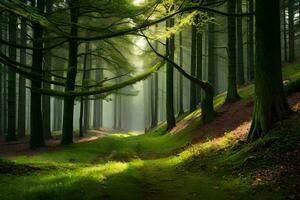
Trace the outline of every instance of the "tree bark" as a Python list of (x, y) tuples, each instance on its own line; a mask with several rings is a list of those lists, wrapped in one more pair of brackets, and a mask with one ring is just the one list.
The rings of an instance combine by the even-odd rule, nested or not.
[[(192, 76), (196, 76), (197, 62), (197, 29), (195, 25), (192, 25), (192, 29), (191, 44), (191, 74)], [(194, 84), (191, 80), (190, 85), (190, 112), (192, 112), (196, 110), (197, 106), (197, 98), (196, 91), (197, 93), (195, 82)]]
[[(215, 92), (217, 91), (216, 70), (216, 66), (215, 45), (215, 39), (216, 41), (215, 32), (215, 24), (213, 23), (209, 23), (208, 26), (208, 34), (207, 32), (208, 41), (207, 39), (208, 45), (208, 73), (208, 81), (213, 87)], [(213, 13), (212, 15), (211, 13), (211, 17), (214, 17)]]
[[(202, 40), (203, 36), (202, 33), (198, 32), (197, 33), (197, 67), (196, 76), (199, 80), (203, 80), (202, 77), (202, 70), (203, 64), (202, 65), (203, 58), (202, 60), (203, 52), (203, 44)], [(201, 88), (197, 87), (196, 90), (196, 99), (197, 105), (199, 105), (201, 101), (202, 96), (201, 93)]]
[[(87, 134), (88, 128), (89, 130), (90, 114), (90, 103), (88, 99), (87, 99), (85, 100), (84, 101), (84, 117), (83, 126), (84, 134)], [(88, 54), (86, 57), (86, 65), (85, 67), (86, 71), (84, 71), (84, 82), (88, 82), (88, 81), (90, 78), (90, 73), (89, 69), (93, 66), (92, 65), (91, 55)], [(88, 42), (86, 45), (86, 52), (89, 53), (90, 51), (90, 45)]]
[[(8, 128), (6, 137), (6, 141), (13, 141), (17, 140), (16, 133), (16, 75), (14, 71), (10, 69), (8, 69)], [(9, 42), (13, 44), (16, 44), (16, 35), (17, 17), (13, 14), (9, 14)], [(14, 61), (16, 60), (16, 48), (11, 46), (9, 46), (9, 58)]]
[(265, 0), (256, 2), (256, 52), (257, 52), (255, 69), (256, 73), (255, 80), (255, 106), (252, 123), (248, 139), (252, 141), (259, 139), (269, 132), (272, 127), (279, 121), (283, 120), (285, 116), (291, 112), (284, 93), (282, 78), (281, 58), (280, 35), (280, 0)]
[[(179, 112), (178, 115), (180, 116), (184, 113), (183, 102), (183, 77), (180, 73), (179, 76), (179, 100), (178, 102), (179, 106), (179, 110), (178, 108)], [(179, 35), (179, 63), (182, 68), (183, 66), (183, 39), (182, 32), (180, 32)]]
[[(174, 115), (174, 94), (173, 81), (174, 83), (173, 76), (173, 67), (171, 63), (169, 62), (167, 62), (166, 87), (167, 87), (166, 92), (166, 104), (167, 124), (167, 130), (171, 130), (172, 128), (176, 126), (175, 116)], [(167, 39), (166, 44), (166, 51), (169, 59), (173, 61), (174, 61), (175, 40), (175, 36), (173, 34), (171, 37)], [(174, 26), (174, 19), (170, 19), (166, 21), (167, 25), (167, 28), (170, 28)]]
[[(64, 145), (73, 143), (73, 126), (74, 106), (74, 102), (75, 98), (72, 96), (66, 96), (64, 99), (63, 125), (63, 128), (61, 144)], [(74, 91), (77, 72), (77, 66), (78, 62), (77, 60), (78, 46), (78, 42), (76, 38), (70, 38), (69, 41), (69, 59), (67, 77), (65, 90), (66, 92), (73, 91)], [(78, 34), (78, 29), (76, 25), (78, 21), (78, 9), (75, 4), (76, 0), (72, 0), (74, 1), (69, 1), (70, 14), (71, 22), (71, 26), (70, 35), (76, 37)]]
[[(79, 137), (83, 137), (87, 132), (87, 119), (88, 105), (86, 105), (87, 100), (84, 100), (84, 97), (81, 97), (80, 100), (80, 108), (79, 129)], [(84, 86), (87, 80), (87, 70), (89, 67), (88, 68), (89, 63), (88, 65), (89, 54), (88, 56), (89, 50), (89, 43), (86, 43), (85, 53), (84, 58), (83, 68), (82, 77), (82, 85)]]
[[(4, 85), (3, 83), (5, 79), (4, 68), (3, 70), (4, 66), (1, 62), (0, 65), (0, 135), (4, 135), (4, 111), (3, 113), (4, 108), (3, 104), (5, 103), (4, 94), (4, 90), (3, 85)], [(6, 27), (4, 21), (4, 16), (2, 12), (0, 15), (0, 25), (1, 23), (0, 30), (0, 36), (2, 40), (3, 38), (3, 36), (5, 32), (5, 28), (3, 27)], [(2, 45), (0, 45), (0, 50), (3, 54), (3, 49), (4, 49)]]
[[(95, 129), (98, 129), (102, 127), (103, 125), (102, 114), (103, 116), (103, 104), (102, 99), (98, 99), (94, 101), (94, 114), (93, 125)], [(101, 69), (96, 71), (96, 81), (99, 82), (103, 79), (103, 70)], [(96, 58), (97, 66), (102, 66), (102, 61), (101, 63), (100, 58)], [(98, 56), (100, 56), (100, 52), (98, 50)], [(97, 97), (96, 95), (95, 97)]]
[[(18, 109), (18, 137), (23, 137), (25, 136), (25, 132), (26, 126), (25, 127), (26, 121), (26, 82), (25, 78), (20, 75), (19, 78), (19, 90)], [(27, 41), (26, 37), (27, 31), (27, 23), (25, 19), (23, 17), (21, 20), (21, 36), (20, 41), (21, 39), (21, 45), (26, 46)], [(26, 49), (20, 49), (20, 61), (22, 64), (26, 64), (27, 57), (26, 53)]]
[[(31, 81), (31, 103), (30, 107), (31, 121), (30, 147), (35, 148), (41, 147), (45, 145), (42, 122), (42, 106), (41, 95), (39, 91), (42, 87), (41, 81), (35, 81)], [(43, 33), (44, 31), (42, 26), (36, 23), (33, 23), (33, 47), (38, 48), (43, 48), (43, 43), (41, 40), (43, 37)], [(34, 49), (32, 56), (32, 67), (42, 71), (43, 61), (43, 51), (38, 49)], [(32, 0), (31, 5), (35, 7), (36, 6), (40, 13), (43, 13), (45, 5), (45, 0), (40, 0), (36, 2)], [(37, 73), (39, 72), (34, 72)]]
[[(240, 98), (237, 91), (236, 76), (236, 68), (237, 70), (236, 63), (236, 18), (234, 17), (228, 17), (228, 86), (227, 93), (226, 102), (232, 102), (236, 101)], [(227, 3), (228, 9), (228, 13), (234, 13), (236, 10), (236, 0), (229, 0)]]
[(284, 51), (284, 61), (287, 62), (288, 60), (288, 53), (287, 42), (288, 44), (287, 39), (287, 28), (286, 19), (287, 21), (286, 14), (286, 7), (284, 3), (283, 4), (282, 16), (283, 20), (283, 35)]
[[(244, 55), (243, 36), (243, 18), (241, 17), (237, 17), (237, 81), (238, 85), (243, 85), (245, 84), (244, 71)], [(243, 0), (237, 0), (237, 13), (241, 13), (243, 12), (242, 8), (243, 4)]]
[[(247, 65), (248, 71), (248, 79), (250, 82), (254, 80), (254, 15), (253, 17), (252, 15), (248, 17), (248, 54), (248, 67)], [(249, 12), (250, 13), (254, 12), (254, 0), (248, 0)]]
[[(3, 120), (2, 118), (3, 124), (2, 128), (3, 130), (3, 134), (7, 135), (8, 125), (7, 127), (8, 117), (8, 108), (7, 99), (8, 87), (7, 89), (8, 83), (7, 85), (8, 77), (8, 70), (7, 66), (3, 66), (2, 73), (3, 71), (3, 88), (2, 86), (3, 94), (3, 106), (2, 104), (3, 112)], [(2, 37), (4, 40), (8, 40), (8, 26), (5, 24), (8, 24), (9, 20), (8, 14), (2, 13), (2, 20), (5, 25), (1, 27), (3, 29), (3, 33)], [(7, 49), (8, 51), (8, 48), (4, 46), (3, 46), (1, 50), (6, 55), (8, 54)]]
[(84, 101), (82, 96), (80, 99), (80, 109), (79, 124), (79, 137), (83, 137), (84, 135), (83, 123), (84, 113), (84, 105), (83, 103)]
[[(7, 73), (6, 66), (4, 66), (1, 62), (0, 67), (1, 67), (0, 72), (0, 134), (2, 135), (6, 135), (7, 131)], [(1, 36), (0, 34), (1, 39), (6, 40), (7, 40), (7, 36), (8, 28), (7, 24), (8, 20), (7, 16), (5, 13), (1, 13), (0, 16), (1, 23), (0, 30)], [(3, 54), (7, 54), (7, 50), (6, 46), (0, 44), (0, 50)]]
[(118, 110), (119, 105), (118, 96), (119, 95), (115, 94), (114, 103), (114, 123), (113, 127), (115, 130), (119, 129), (118, 124), (118, 116), (119, 112), (118, 114), (119, 108)]
[(289, 38), (289, 62), (294, 62), (295, 58), (295, 37), (294, 20), (294, 0), (288, 0), (288, 5), (289, 23), (289, 28), (288, 32)]
[[(50, 105), (51, 107), (50, 100), (50, 96), (44, 95), (42, 97), (42, 104), (43, 126), (43, 130), (45, 139), (50, 139), (51, 137), (51, 110)], [(45, 56), (45, 61), (44, 70), (51, 70), (52, 62), (52, 58), (51, 51), (48, 51), (46, 55)], [(46, 11), (47, 13), (51, 13), (52, 11), (53, 1), (51, 0), (47, 0), (46, 3)], [(50, 84), (46, 83), (43, 83), (43, 88), (46, 89), (51, 89), (51, 88)], [(48, 46), (50, 46), (50, 42), (49, 45), (45, 45)], [(50, 79), (51, 79), (51, 77), (47, 77)]]
[[(57, 131), (62, 130), (62, 116), (63, 102), (61, 98), (59, 98), (55, 97), (53, 103), (53, 108), (54, 112), (53, 117), (53, 130)], [(66, 66), (65, 65), (65, 62), (58, 58), (57, 59), (53, 59), (54, 64), (53, 67), (57, 66), (62, 67)], [(61, 91), (61, 87), (57, 86), (54, 86), (55, 90), (59, 91), (60, 89)], [(64, 74), (61, 70), (60, 72), (59, 70), (58, 75), (63, 76)]]
[[(150, 100), (151, 98), (150, 109), (151, 114), (150, 118), (151, 120), (150, 124), (150, 128), (153, 128), (157, 126), (158, 124), (158, 72), (155, 72), (150, 78)], [(155, 41), (154, 46), (155, 49), (158, 50), (158, 41)], [(157, 30), (157, 24), (155, 27), (155, 30)]]

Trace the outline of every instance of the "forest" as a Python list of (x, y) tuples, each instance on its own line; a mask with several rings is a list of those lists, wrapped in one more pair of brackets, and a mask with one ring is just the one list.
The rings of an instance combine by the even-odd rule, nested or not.
[(172, 200), (243, 199), (247, 200), (300, 199), (300, 0), (0, 0), (0, 200)]

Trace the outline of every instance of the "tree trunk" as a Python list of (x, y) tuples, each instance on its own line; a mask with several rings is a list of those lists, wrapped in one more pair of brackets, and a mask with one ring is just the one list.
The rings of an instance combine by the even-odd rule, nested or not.
[[(180, 73), (179, 76), (179, 103), (178, 101), (179, 107), (179, 114), (177, 115), (181, 116), (184, 112), (183, 103), (183, 77)], [(183, 66), (183, 39), (182, 32), (180, 32), (179, 35), (179, 63), (182, 68)]]
[[(156, 71), (150, 78), (150, 97), (151, 101), (150, 106), (151, 110), (150, 111), (151, 115), (150, 116), (151, 121), (150, 124), (150, 128), (153, 128), (157, 126), (158, 122), (158, 74)], [(158, 41), (155, 41), (154, 46), (155, 49), (158, 50)], [(157, 30), (157, 24), (155, 27), (155, 30)]]
[[(8, 69), (5, 65), (3, 69), (2, 68), (3, 74), (3, 88), (2, 86), (3, 94), (3, 128), (3, 132), (6, 136), (7, 133), (8, 127), (8, 106), (7, 102), (8, 98), (7, 99), (8, 87), (7, 89), (8, 83), (7, 85), (8, 77)], [(4, 40), (8, 40), (8, 27), (9, 26), (5, 25), (3, 26), (2, 27), (3, 31), (3, 35), (2, 36)], [(9, 18), (7, 14), (2, 13), (2, 19), (4, 24), (8, 24), (9, 20)], [(8, 48), (4, 46), (3, 47), (1, 50), (2, 50), (4, 54), (8, 55)]]
[[(191, 75), (195, 77), (196, 77), (197, 59), (197, 29), (195, 25), (192, 25), (192, 29), (191, 46)], [(190, 85), (190, 112), (192, 112), (196, 110), (197, 106), (197, 100), (196, 91), (197, 93), (195, 82), (194, 84), (191, 80)]]
[[(87, 134), (87, 132), (89, 128), (90, 116), (89, 118), (90, 112), (90, 103), (88, 99), (87, 99), (85, 100), (84, 101), (84, 117), (83, 126), (84, 134)], [(84, 74), (84, 82), (88, 82), (88, 81), (90, 78), (90, 73), (89, 69), (91, 68), (92, 64), (91, 55), (88, 54), (86, 57), (86, 64)], [(90, 53), (90, 45), (88, 42), (86, 45), (86, 53)]]
[(83, 123), (84, 113), (84, 101), (83, 97), (80, 97), (80, 107), (79, 122), (79, 137), (83, 137), (84, 135)]
[[(63, 102), (61, 98), (54, 97), (53, 108), (54, 111), (53, 116), (53, 130), (57, 131), (62, 130), (62, 116)], [(56, 66), (63, 67), (65, 66), (65, 62), (64, 62), (58, 58), (53, 60), (55, 62), (53, 66), (54, 67)], [(54, 89), (59, 91), (62, 88), (59, 86), (54, 86)], [(61, 70), (60, 72), (59, 70), (58, 75), (63, 76), (64, 74)]]
[[(243, 37), (243, 18), (241, 17), (237, 17), (237, 77), (238, 77), (237, 81), (238, 85), (243, 85), (245, 84), (244, 71), (244, 56)], [(243, 0), (237, 0), (237, 13), (242, 13)]]
[[(36, 148), (40, 147), (45, 146), (45, 145), (42, 122), (42, 105), (41, 96), (40, 92), (37, 91), (42, 88), (42, 84), (41, 81), (38, 81), (34, 80), (36, 81), (31, 81), (31, 103), (30, 107), (31, 121), (30, 148)], [(36, 23), (33, 23), (33, 47), (38, 48), (43, 48), (43, 43), (40, 38), (43, 38), (43, 33), (44, 31), (42, 26)], [(43, 51), (38, 49), (34, 49), (33, 51), (32, 58), (32, 67), (38, 69), (38, 70), (42, 70), (43, 62)], [(32, 6), (36, 6), (40, 13), (43, 13), (45, 5), (45, 0), (41, 0), (37, 1), (37, 5), (34, 0), (31, 1)]]
[[(51, 137), (51, 128), (50, 123), (51, 125), (51, 119), (50, 96), (46, 95), (43, 95), (42, 98), (42, 104), (43, 126), (43, 130), (45, 139), (50, 139)], [(45, 56), (45, 61), (44, 70), (51, 70), (52, 62), (52, 58), (51, 51), (48, 51), (46, 55)], [(46, 12), (48, 13), (52, 12), (53, 1), (51, 0), (47, 0), (46, 3)], [(51, 88), (50, 84), (46, 83), (43, 83), (43, 88), (46, 89), (51, 89)], [(47, 78), (51, 79), (51, 75)]]
[[(216, 71), (216, 66), (215, 45), (215, 39), (216, 41), (215, 34), (215, 24), (213, 23), (209, 23), (208, 26), (208, 34), (207, 32), (208, 41), (207, 39), (208, 45), (208, 65), (208, 81), (213, 87), (215, 92), (216, 91), (217, 91)], [(214, 17), (213, 13), (212, 15), (211, 13), (211, 17)]]
[(283, 6), (282, 14), (283, 22), (283, 35), (284, 51), (284, 61), (287, 62), (288, 60), (288, 54), (287, 50), (288, 52), (287, 43), (287, 28), (286, 19), (287, 21), (286, 16), (286, 8), (284, 4)]
[(158, 109), (157, 111), (158, 103), (157, 105), (158, 91), (158, 75), (156, 72), (151, 78), (151, 88), (150, 86), (151, 94), (151, 128), (152, 128), (156, 127), (158, 122), (157, 118), (158, 114), (157, 116)]
[[(3, 124), (4, 126), (3, 120), (4, 116), (3, 111), (3, 103), (5, 102), (3, 98), (2, 99), (3, 95), (3, 84), (2, 84), (4, 77), (3, 69), (3, 65), (4, 64), (0, 63), (0, 135), (2, 136), (4, 133), (3, 126), (4, 128)], [(1, 26), (0, 28), (1, 30)]]
[[(8, 69), (8, 128), (6, 137), (6, 141), (13, 141), (17, 140), (16, 135), (16, 75), (14, 71), (10, 69)], [(17, 43), (16, 42), (16, 34), (17, 18), (14, 14), (9, 14), (9, 42), (13, 44)], [(14, 61), (16, 60), (16, 48), (11, 46), (9, 46), (9, 58)]]
[[(251, 15), (248, 20), (248, 56), (248, 79), (249, 81), (253, 81), (254, 79), (254, 17), (255, 16)], [(248, 0), (249, 11), (250, 13), (254, 12), (254, 0)]]
[[(103, 111), (103, 104), (102, 99), (98, 99), (94, 101), (94, 114), (93, 125), (95, 129), (98, 129), (102, 127), (103, 125), (102, 115)], [(99, 82), (103, 79), (103, 71), (104, 70), (100, 69), (96, 71), (96, 81)], [(97, 66), (102, 67), (102, 63), (103, 64), (100, 60), (100, 58), (97, 58)], [(98, 50), (98, 56), (100, 56), (100, 52)], [(97, 97), (99, 96), (94, 96)]]
[[(167, 130), (170, 130), (177, 125), (176, 124), (174, 113), (174, 94), (173, 81), (174, 83), (173, 76), (173, 67), (171, 63), (169, 62), (167, 62), (166, 87), (167, 87), (166, 92), (166, 102), (167, 126)], [(170, 60), (174, 61), (175, 41), (175, 37), (173, 34), (171, 37), (167, 39), (166, 44), (166, 51), (167, 55)], [(170, 28), (174, 26), (174, 19), (170, 19), (166, 21), (167, 27), (168, 28)]]
[[(18, 137), (24, 137), (25, 135), (26, 123), (26, 82), (25, 78), (20, 75), (19, 78), (19, 90), (18, 109)], [(27, 37), (27, 23), (25, 19), (23, 17), (21, 20), (21, 36), (20, 41), (21, 39), (21, 45), (26, 46), (27, 41), (26, 37)], [(26, 49), (20, 49), (20, 63), (25, 64), (26, 64), (27, 57), (26, 53)]]
[[(237, 91), (236, 76), (236, 18), (234, 17), (228, 17), (228, 86), (227, 93), (226, 102), (232, 102), (236, 101), (240, 98)], [(236, 9), (236, 0), (231, 0), (227, 2), (228, 9), (228, 13), (234, 13)]]
[[(61, 144), (64, 145), (73, 143), (73, 127), (74, 105), (74, 100), (75, 100), (73, 96), (66, 96), (64, 99), (63, 125), (62, 139)], [(66, 92), (74, 91), (77, 72), (77, 66), (78, 62), (77, 59), (78, 47), (78, 43), (77, 39), (73, 38), (72, 38), (70, 39), (69, 40), (69, 59), (67, 77), (65, 91)], [(78, 11), (76, 6), (73, 1), (69, 1), (70, 14), (71, 22), (71, 26), (70, 35), (76, 37), (78, 33), (78, 29), (76, 25), (78, 21)]]
[(285, 116), (291, 112), (284, 93), (282, 78), (281, 58), (280, 35), (280, 0), (265, 0), (256, 2), (256, 52), (257, 52), (255, 69), (256, 73), (255, 80), (255, 106), (251, 128), (248, 137), (250, 141), (256, 140), (267, 134), (272, 127), (279, 121), (283, 120)]
[(159, 110), (158, 110), (159, 94), (159, 80), (158, 75), (159, 75), (157, 71), (154, 75), (154, 103), (153, 101), (154, 106), (153, 115), (152, 113), (153, 120), (152, 118), (153, 123), (153, 127), (157, 126), (158, 124), (158, 116)]
[[(84, 100), (84, 97), (80, 97), (80, 108), (79, 129), (79, 137), (83, 137), (87, 132), (87, 113), (88, 105), (86, 105), (87, 100)], [(83, 87), (86, 84), (87, 76), (88, 63), (89, 55), (88, 57), (89, 49), (89, 43), (86, 43), (85, 53), (84, 58), (83, 68), (82, 77), (82, 81), (81, 83)]]
[(122, 130), (123, 126), (122, 128), (122, 95), (118, 95), (118, 106), (119, 104), (118, 109), (118, 113), (117, 118), (118, 118), (117, 122), (117, 126), (119, 130)]
[[(1, 62), (0, 65), (0, 134), (1, 136), (4, 135), (4, 111), (3, 113), (4, 108), (3, 104), (5, 103), (4, 94), (4, 92), (3, 83), (5, 79), (4, 66)], [(3, 35), (5, 32), (5, 26), (4, 17), (3, 13), (0, 13), (0, 25), (1, 23), (0, 30), (0, 35), (1, 39), (5, 39), (3, 37)], [(0, 50), (3, 54), (3, 45), (0, 45)]]
[[(198, 31), (197, 36), (197, 66), (196, 77), (200, 80), (202, 80), (202, 69), (203, 63), (202, 65), (203, 58), (202, 60), (203, 52), (202, 40), (203, 36), (201, 32), (200, 34)], [(196, 90), (196, 101), (197, 105), (199, 105), (201, 101), (202, 96), (201, 93), (201, 88), (197, 87)]]
[(118, 116), (117, 118), (118, 112), (118, 96), (119, 95), (115, 94), (114, 103), (114, 123), (113, 127), (116, 131), (118, 128), (118, 121), (117, 123), (118, 120)]
[[(42, 97), (42, 106), (43, 124), (43, 130), (45, 139), (50, 139), (51, 137), (51, 128), (50, 124), (51, 122), (51, 118), (50, 113), (51, 115), (50, 100), (50, 96), (44, 95)], [(51, 69), (52, 61), (51, 54), (52, 53), (48, 52), (48, 55), (45, 56), (45, 63), (44, 68), (45, 70), (49, 70)], [(43, 88), (46, 89), (51, 89), (50, 84), (44, 83), (43, 84)]]
[(203, 123), (207, 123), (212, 121), (215, 118), (216, 114), (214, 110), (213, 100), (214, 98), (214, 91), (213, 87), (209, 84), (205, 90), (205, 97), (201, 103), (202, 117), (202, 119)]
[(294, 62), (295, 58), (295, 38), (294, 21), (294, 0), (288, 0), (288, 5), (289, 23), (289, 29), (288, 33), (289, 37), (289, 62)]

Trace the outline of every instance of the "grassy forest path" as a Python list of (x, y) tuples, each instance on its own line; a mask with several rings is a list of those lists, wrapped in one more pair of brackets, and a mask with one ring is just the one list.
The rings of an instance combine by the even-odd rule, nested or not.
[[(64, 147), (50, 146), (40, 150), (19, 152), (15, 150), (18, 145), (23, 145), (27, 141), (8, 145), (10, 150), (2, 150), (1, 156), (8, 159), (0, 161), (0, 200), (26, 199), (33, 200), (48, 199), (63, 200), (126, 199), (130, 200), (137, 199), (229, 199), (295, 199), (300, 198), (298, 193), (300, 173), (300, 116), (299, 112), (283, 122), (267, 136), (253, 143), (245, 142), (251, 119), (251, 112), (253, 108), (253, 84), (240, 88), (239, 92), (243, 99), (236, 103), (224, 105), (225, 93), (215, 97), (215, 105), (219, 114), (216, 120), (206, 125), (201, 125), (200, 111), (198, 110), (182, 119), (174, 130), (166, 135), (164, 124), (148, 134), (126, 133), (96, 133), (85, 141), (78, 140), (76, 144)], [(300, 64), (285, 66), (284, 71), (284, 77), (285, 83), (300, 82)], [(292, 89), (293, 93), (289, 97), (289, 102), (295, 111), (300, 111), (300, 93)], [(5, 147), (1, 144), (0, 151)]]

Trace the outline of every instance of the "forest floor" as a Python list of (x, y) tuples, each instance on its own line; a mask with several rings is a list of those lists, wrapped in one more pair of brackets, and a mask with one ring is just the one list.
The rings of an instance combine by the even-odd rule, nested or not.
[[(0, 160), (0, 200), (7, 200), (22, 199), (35, 200), (49, 199), (62, 200), (127, 199), (160, 200), (173, 199), (177, 200), (188, 199), (300, 199), (299, 191), (300, 185), (300, 113), (297, 112), (280, 124), (265, 137), (253, 143), (246, 142), (246, 137), (250, 125), (253, 106), (253, 84), (240, 88), (239, 92), (242, 99), (236, 103), (223, 105), (226, 94), (221, 94), (215, 98), (215, 103), (218, 113), (217, 119), (208, 125), (201, 125), (201, 111), (198, 110), (179, 121), (177, 127), (167, 134), (164, 132), (165, 124), (147, 134), (127, 133), (99, 134), (89, 137), (88, 141), (84, 141), (64, 147), (51, 146), (35, 152), (25, 151), (20, 153), (13, 149), (21, 144), (11, 144), (10, 150), (2, 151), (1, 155), (6, 160)], [(300, 80), (300, 65), (289, 65), (284, 68), (284, 77), (285, 83), (292, 83)], [(300, 111), (300, 93), (292, 88), (293, 93), (289, 97), (289, 102), (295, 111)]]
[[(24, 138), (19, 138), (18, 141), (8, 142), (5, 141), (5, 138), (0, 138), (0, 157), (8, 157), (23, 156), (28, 155), (26, 156), (41, 154), (39, 153), (45, 152), (62, 151), (64, 148), (58, 144), (60, 144), (60, 136), (56, 135), (46, 141), (46, 147), (35, 149), (29, 149), (29, 136), (23, 137)], [(84, 142), (93, 141), (106, 136), (110, 133), (108, 132), (97, 130), (90, 130), (86, 136), (82, 137), (78, 137), (78, 134), (74, 136), (74, 143), (79, 143)]]

